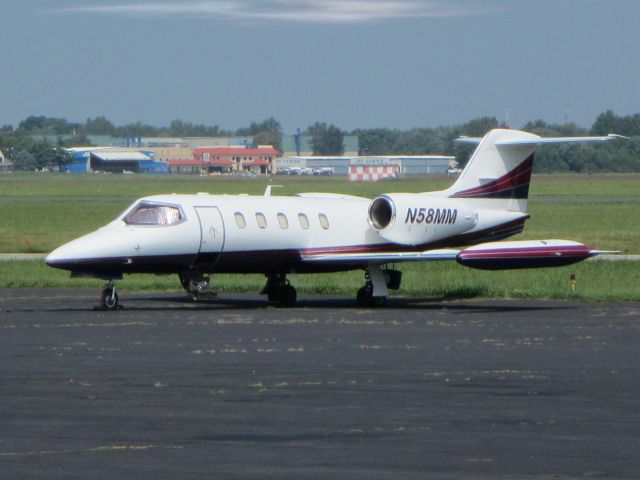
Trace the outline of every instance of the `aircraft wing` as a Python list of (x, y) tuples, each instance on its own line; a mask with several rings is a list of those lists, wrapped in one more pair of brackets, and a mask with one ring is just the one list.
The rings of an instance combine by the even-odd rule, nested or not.
[(302, 255), (302, 261), (310, 263), (342, 263), (347, 265), (396, 263), (414, 261), (436, 261), (455, 260), (460, 264), (468, 267), (486, 270), (497, 270), (527, 268), (537, 268), (570, 265), (590, 257), (605, 254), (620, 254), (618, 251), (596, 250), (581, 243), (565, 240), (531, 240), (529, 241), (493, 242), (476, 245), (462, 250), (452, 249), (444, 249), (409, 252), (340, 253), (314, 253)]
[(302, 261), (312, 263), (332, 263), (361, 264), (376, 263), (378, 264), (411, 261), (430, 261), (455, 260), (460, 252), (460, 250), (455, 250), (443, 249), (441, 250), (434, 250), (410, 252), (387, 252), (365, 253), (322, 253), (303, 255)]

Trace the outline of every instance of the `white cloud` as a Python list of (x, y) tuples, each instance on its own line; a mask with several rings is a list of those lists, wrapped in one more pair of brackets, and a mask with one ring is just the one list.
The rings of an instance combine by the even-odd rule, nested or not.
[(149, 17), (178, 17), (199, 18), (229, 21), (264, 21), (288, 23), (327, 24), (352, 24), (378, 22), (387, 20), (423, 17), (444, 17), (474, 14), (478, 12), (459, 4), (455, 5), (428, 1), (404, 0), (331, 0), (325, 1), (307, 0), (213, 1), (193, 2), (156, 2), (67, 7), (56, 11), (65, 13)]

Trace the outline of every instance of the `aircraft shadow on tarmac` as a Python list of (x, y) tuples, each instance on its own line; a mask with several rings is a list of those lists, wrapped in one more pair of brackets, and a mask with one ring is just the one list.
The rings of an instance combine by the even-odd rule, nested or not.
[(150, 295), (123, 300), (122, 308), (127, 311), (156, 310), (177, 311), (206, 311), (249, 310), (280, 310), (284, 312), (304, 309), (335, 310), (438, 310), (445, 309), (455, 313), (492, 312), (509, 312), (569, 309), (578, 308), (574, 305), (558, 303), (543, 303), (534, 300), (518, 301), (463, 300), (459, 302), (451, 298), (435, 297), (418, 298), (414, 297), (389, 297), (385, 306), (367, 309), (359, 306), (353, 298), (316, 295), (300, 298), (294, 307), (285, 308), (268, 305), (265, 298), (261, 297), (231, 295), (227, 297), (223, 296), (213, 300), (200, 300), (196, 302), (182, 295)]
[(384, 306), (368, 309), (359, 306), (354, 298), (347, 296), (312, 294), (302, 294), (294, 307), (284, 308), (268, 305), (266, 297), (250, 293), (224, 293), (215, 299), (202, 299), (195, 302), (181, 292), (132, 292), (123, 296), (119, 311), (106, 313), (99, 303), (94, 292), (82, 289), (53, 289), (43, 295), (41, 291), (25, 289), (16, 294), (6, 295), (0, 299), (0, 312), (72, 312), (101, 311), (106, 314), (115, 314), (132, 311), (178, 311), (189, 312), (204, 311), (265, 310), (286, 312), (307, 310), (400, 311), (440, 311), (445, 310), (454, 314), (516, 312), (555, 310), (572, 310), (580, 308), (580, 304), (560, 301), (530, 300), (493, 300), (462, 295), (458, 296), (450, 294), (446, 296), (430, 297), (390, 296)]

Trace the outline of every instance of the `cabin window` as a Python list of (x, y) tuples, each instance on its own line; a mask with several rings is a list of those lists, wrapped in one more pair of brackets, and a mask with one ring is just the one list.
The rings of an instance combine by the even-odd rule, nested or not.
[(309, 221), (306, 215), (302, 213), (299, 213), (298, 216), (300, 224), (303, 229), (309, 229), (310, 223), (309, 225)]
[(329, 221), (326, 215), (322, 213), (320, 213), (319, 216), (319, 221), (322, 228), (326, 230), (329, 229)]
[(174, 206), (166, 205), (151, 204), (141, 203), (124, 218), (125, 223), (131, 225), (154, 225), (163, 226), (172, 225), (180, 222), (183, 218), (180, 208)]
[(278, 213), (277, 216), (278, 222), (281, 228), (284, 229), (288, 229), (288, 220), (285, 214), (282, 213)]
[(258, 227), (262, 229), (266, 229), (267, 227), (267, 221), (265, 215), (261, 213), (256, 213), (256, 220)]
[(243, 214), (237, 211), (234, 215), (237, 226), (241, 229), (247, 228), (246, 227), (246, 222)]

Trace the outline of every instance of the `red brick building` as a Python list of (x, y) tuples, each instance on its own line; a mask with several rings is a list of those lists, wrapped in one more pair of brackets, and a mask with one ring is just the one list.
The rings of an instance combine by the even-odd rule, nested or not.
[[(193, 159), (169, 160), (171, 171), (179, 169), (181, 173), (216, 173), (249, 172), (260, 174), (273, 173), (273, 159), (280, 153), (271, 146), (260, 146), (255, 148), (231, 146), (232, 147), (200, 147), (193, 150)], [(190, 168), (191, 172), (187, 172)]]

